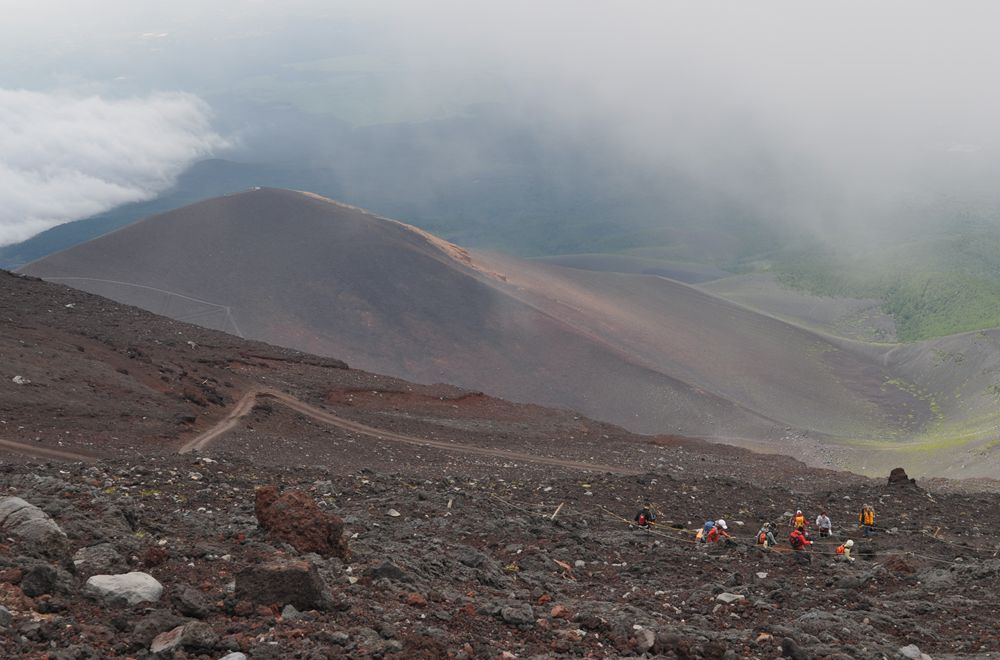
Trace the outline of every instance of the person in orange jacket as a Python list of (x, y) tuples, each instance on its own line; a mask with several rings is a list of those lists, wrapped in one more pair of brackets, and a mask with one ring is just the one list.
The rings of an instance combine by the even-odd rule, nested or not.
[(808, 524), (808, 520), (801, 510), (797, 510), (795, 515), (793, 517), (791, 523), (792, 527), (798, 529), (804, 529)]
[(871, 505), (865, 503), (859, 515), (859, 527), (865, 537), (869, 537), (873, 535), (875, 531), (876, 517), (875, 511)]

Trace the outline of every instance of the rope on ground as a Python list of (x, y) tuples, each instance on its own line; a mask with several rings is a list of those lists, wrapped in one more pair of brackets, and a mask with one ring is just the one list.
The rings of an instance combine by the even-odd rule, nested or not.
[[(594, 505), (593, 509), (601, 511), (605, 516), (639, 529), (648, 534), (688, 545), (698, 544), (696, 538), (680, 538), (666, 534), (658, 529), (643, 527), (601, 505)], [(486, 491), (487, 496), (527, 515), (551, 520), (551, 514), (541, 511), (534, 511)], [(961, 563), (951, 559), (945, 559), (905, 550), (895, 550), (885, 549), (896, 556), (909, 556), (951, 565)], [(838, 556), (844, 556), (834, 551), (830, 551), (814, 548), (803, 552), (807, 555)], [(740, 545), (750, 545), (758, 547), (762, 550), (784, 554), (775, 547), (765, 547), (755, 543), (751, 544), (730, 538), (732, 543)], [(560, 507), (559, 511), (565, 511), (564, 515), (574, 515), (589, 520), (587, 516), (581, 512), (568, 511)], [(693, 534), (692, 530), (671, 528), (664, 528), (676, 533), (687, 535)], [(551, 505), (534, 504), (525, 506), (543, 507), (550, 509)], [(880, 565), (884, 565), (886, 561), (876, 562)]]
[[(607, 515), (615, 519), (625, 523), (631, 527), (636, 527), (649, 534), (662, 537), (674, 541), (686, 543), (686, 544), (696, 542), (692, 539), (682, 539), (668, 535), (658, 530), (647, 527), (642, 527), (633, 521), (631, 521), (615, 513), (601, 505), (595, 505), (594, 508), (602, 510)], [(691, 532), (687, 530), (679, 530), (668, 528), (679, 533), (690, 534)]]

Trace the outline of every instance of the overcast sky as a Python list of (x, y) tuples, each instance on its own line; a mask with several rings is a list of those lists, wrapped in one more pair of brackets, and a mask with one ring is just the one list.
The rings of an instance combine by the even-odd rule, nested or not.
[[(123, 0), (0, 2), (0, 238), (0, 244), (21, 240), (43, 228), (162, 192), (193, 161), (239, 148), (243, 137), (227, 114), (245, 99), (301, 105), (307, 112), (339, 114), (351, 122), (391, 120), (403, 106), (417, 118), (462, 110), (462, 104), (484, 101), (590, 132), (597, 126), (635, 160), (712, 181), (759, 212), (824, 232), (873, 222), (897, 205), (948, 194), (994, 204), (998, 141), (1000, 42), (996, 37), (1000, 6), (992, 2), (696, 2), (480, 1), (380, 2), (185, 0), (158, 3)], [(338, 87), (303, 87), (302, 81), (332, 72), (341, 81), (390, 72), (391, 91), (345, 102)]]

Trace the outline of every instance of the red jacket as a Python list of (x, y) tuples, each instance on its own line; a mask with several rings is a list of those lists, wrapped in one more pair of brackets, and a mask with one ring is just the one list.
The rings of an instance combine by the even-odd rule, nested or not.
[(723, 538), (731, 538), (731, 535), (727, 531), (717, 527), (714, 527), (709, 530), (709, 532), (706, 538), (706, 542), (717, 542)]
[(798, 529), (794, 529), (790, 535), (790, 543), (794, 549), (801, 549), (813, 543)]

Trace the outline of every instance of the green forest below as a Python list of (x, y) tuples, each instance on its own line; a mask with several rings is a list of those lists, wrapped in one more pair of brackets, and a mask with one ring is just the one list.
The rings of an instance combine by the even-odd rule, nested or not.
[(902, 341), (913, 341), (1000, 326), (1000, 231), (980, 229), (973, 232), (916, 240), (847, 255), (820, 248), (813, 248), (783, 253), (771, 263), (771, 270), (785, 286), (818, 295), (881, 299), (885, 312), (893, 316), (897, 326), (897, 336)]

